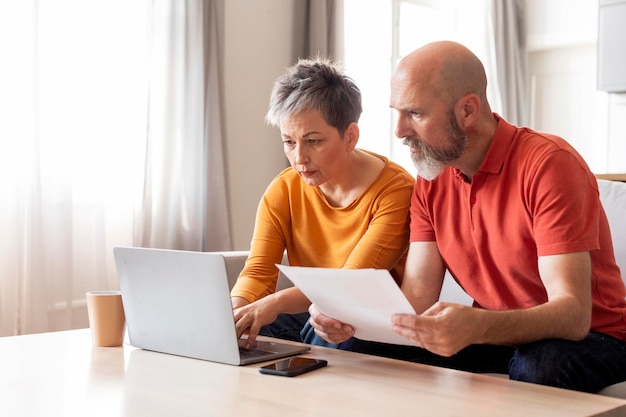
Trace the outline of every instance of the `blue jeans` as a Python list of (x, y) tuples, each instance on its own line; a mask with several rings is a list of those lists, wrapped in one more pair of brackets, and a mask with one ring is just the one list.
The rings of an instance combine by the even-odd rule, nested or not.
[(608, 386), (626, 380), (626, 342), (600, 333), (592, 332), (582, 341), (552, 340), (543, 340), (515, 347), (487, 345), (472, 345), (450, 357), (443, 357), (418, 347), (396, 345), (367, 341), (353, 338), (338, 344), (328, 343), (316, 334), (308, 322), (301, 333), (302, 342), (310, 344), (335, 348), (437, 366), (478, 373), (498, 373), (509, 374), (510, 379), (574, 390), (595, 393)]
[(620, 382), (626, 381), (626, 342), (601, 333), (591, 332), (583, 341), (553, 340), (545, 340), (518, 346), (509, 366), (509, 374), (511, 379), (587, 392), (595, 393), (608, 386)]
[(272, 323), (261, 328), (259, 332), (260, 335), (273, 337), (288, 340), (299, 342), (302, 342), (300, 334), (305, 324), (308, 324), (309, 312), (294, 314), (279, 314), (276, 320)]
[(424, 349), (415, 346), (397, 345), (363, 340), (354, 337), (338, 344), (332, 344), (326, 341), (316, 334), (313, 327), (307, 322), (302, 331), (301, 336), (303, 342), (308, 344), (328, 347), (413, 362), (479, 373), (508, 373), (508, 364), (513, 354), (514, 348), (505, 346), (483, 345), (473, 345), (450, 357), (445, 357), (434, 354)]

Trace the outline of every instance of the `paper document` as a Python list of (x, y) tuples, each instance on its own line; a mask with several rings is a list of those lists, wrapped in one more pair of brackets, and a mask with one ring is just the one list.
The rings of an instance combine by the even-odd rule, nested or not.
[(355, 337), (366, 340), (405, 345), (414, 345), (411, 341), (397, 334), (391, 330), (391, 315), (396, 314), (415, 314), (414, 310), (394, 280), (389, 271), (376, 269), (343, 269), (287, 266), (277, 264), (277, 266), (289, 280), (307, 296), (324, 314), (354, 327), (355, 331)]

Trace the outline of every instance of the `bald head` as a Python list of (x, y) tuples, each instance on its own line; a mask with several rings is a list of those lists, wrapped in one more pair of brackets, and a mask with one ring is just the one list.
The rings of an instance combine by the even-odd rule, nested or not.
[(412, 52), (401, 60), (394, 75), (394, 79), (401, 79), (407, 84), (420, 89), (426, 89), (450, 104), (467, 94), (472, 93), (477, 95), (482, 101), (486, 101), (486, 89), (487, 81), (484, 68), (480, 60), (467, 48), (461, 44), (449, 41), (438, 41), (426, 45)]
[(401, 60), (391, 80), (390, 107), (397, 111), (396, 136), (403, 139), (405, 144), (411, 147), (413, 160), (422, 178), (433, 178), (447, 165), (460, 169), (469, 179), (477, 171), (493, 139), (498, 123), (491, 110), (486, 97), (487, 80), (482, 63), (469, 49), (455, 42), (442, 41), (428, 44), (414, 51)]

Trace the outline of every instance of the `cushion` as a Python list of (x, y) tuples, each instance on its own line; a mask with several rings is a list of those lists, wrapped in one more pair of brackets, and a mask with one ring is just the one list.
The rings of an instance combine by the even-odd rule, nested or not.
[(622, 278), (626, 280), (626, 187), (626, 183), (606, 180), (598, 180), (601, 201), (609, 222), (614, 248), (615, 257), (618, 265), (622, 273)]

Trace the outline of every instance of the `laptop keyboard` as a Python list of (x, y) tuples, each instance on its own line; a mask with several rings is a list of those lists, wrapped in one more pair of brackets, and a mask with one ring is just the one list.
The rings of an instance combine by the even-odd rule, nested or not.
[(239, 350), (241, 359), (242, 358), (254, 358), (267, 355), (268, 353), (272, 353), (263, 350), (255, 349), (245, 349), (240, 347)]

